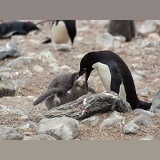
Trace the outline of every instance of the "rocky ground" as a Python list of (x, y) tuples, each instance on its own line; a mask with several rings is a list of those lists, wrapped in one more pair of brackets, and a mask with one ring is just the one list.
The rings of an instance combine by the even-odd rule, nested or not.
[[(33, 107), (33, 101), (42, 93), (46, 90), (50, 81), (58, 75), (64, 73), (78, 71), (79, 69), (79, 62), (84, 55), (89, 52), (104, 49), (111, 50), (117, 53), (127, 64), (133, 76), (135, 83), (138, 96), (140, 99), (151, 102), (156, 93), (160, 88), (160, 48), (159, 25), (159, 21), (152, 23), (150, 21), (148, 31), (142, 31), (130, 42), (123, 42), (119, 40), (114, 44), (110, 45), (110, 41), (107, 47), (105, 47), (97, 42), (100, 37), (107, 31), (108, 24), (108, 20), (93, 20), (89, 21), (85, 20), (77, 20), (77, 35), (75, 39), (75, 42), (70, 52), (58, 51), (54, 51), (52, 44), (40, 44), (48, 37), (50, 37), (49, 31), (51, 22), (47, 22), (37, 25), (42, 30), (38, 31), (33, 31), (25, 36), (14, 36), (10, 39), (0, 40), (0, 46), (1, 48), (8, 43), (12, 42), (18, 45), (21, 55), (19, 58), (12, 58), (8, 57), (4, 59), (0, 60), (0, 74), (2, 74), (16, 84), (16, 92), (14, 97), (4, 97), (0, 98), (0, 105), (6, 106), (10, 106), (16, 109), (20, 109), (26, 113), (22, 119), (18, 118), (11, 114), (0, 114), (0, 124), (9, 127), (15, 128), (20, 126), (23, 121), (31, 120), (38, 124), (40, 120), (44, 118), (42, 114), (46, 109), (45, 104), (43, 103)], [(80, 126), (77, 135), (76, 133), (74, 139), (81, 140), (123, 140), (130, 139), (128, 140), (141, 139), (160, 139), (160, 127), (159, 114), (149, 116), (149, 123), (136, 123), (138, 129), (135, 133), (129, 134), (124, 133), (124, 126), (140, 114), (139, 112), (120, 113), (125, 119), (123, 122), (106, 129), (100, 129), (101, 123), (113, 113), (109, 112), (95, 115), (99, 117), (96, 123), (92, 126)], [(89, 82), (90, 86), (96, 90), (96, 92), (101, 92), (105, 91), (97, 75), (96, 71), (93, 71), (90, 77)], [(25, 132), (21, 132), (25, 135), (24, 139), (30, 139), (36, 134), (35, 127), (32, 127)], [(143, 23), (143, 21), (136, 21), (137, 31)], [(14, 64), (15, 59), (19, 59)], [(32, 124), (32, 126), (36, 126), (36, 124)], [(36, 23), (39, 21), (32, 21)], [(27, 115), (30, 117), (25, 117)]]

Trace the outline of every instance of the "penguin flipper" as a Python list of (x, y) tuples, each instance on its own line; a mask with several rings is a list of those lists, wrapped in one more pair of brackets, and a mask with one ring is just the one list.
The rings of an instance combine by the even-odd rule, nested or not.
[(38, 104), (43, 102), (45, 100), (55, 95), (56, 94), (61, 94), (62, 93), (62, 89), (58, 88), (54, 88), (49, 90), (48, 90), (34, 101), (33, 104), (34, 105), (38, 105)]
[(110, 85), (111, 91), (117, 92), (115, 93), (119, 94), (120, 90), (120, 85), (122, 84), (122, 80), (120, 75), (118, 71), (119, 70), (115, 70), (115, 69), (111, 71), (111, 76), (112, 74), (111, 78), (112, 76), (111, 81), (111, 87)]
[(51, 39), (48, 39), (45, 41), (41, 43), (44, 44), (51, 43)]

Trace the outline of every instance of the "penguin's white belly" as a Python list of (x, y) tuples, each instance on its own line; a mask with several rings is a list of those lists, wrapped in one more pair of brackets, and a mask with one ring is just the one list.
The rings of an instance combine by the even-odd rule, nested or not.
[[(103, 84), (103, 85), (107, 91), (111, 91), (111, 74), (110, 70), (108, 66), (102, 63), (98, 62), (92, 65), (92, 67), (96, 69), (101, 80)], [(121, 96), (125, 101), (126, 99), (126, 94), (125, 89), (123, 83), (120, 85), (120, 89), (119, 96)]]
[(103, 84), (103, 85), (107, 91), (110, 91), (111, 90), (110, 85), (111, 87), (111, 74), (108, 66), (99, 62), (98, 62), (94, 64), (93, 65), (92, 67), (96, 69), (101, 80)]
[(63, 21), (59, 21), (57, 25), (56, 26), (56, 22), (55, 21), (51, 29), (51, 39), (53, 43), (58, 43), (56, 44), (61, 43), (67, 43), (69, 40), (70, 39), (65, 25)]

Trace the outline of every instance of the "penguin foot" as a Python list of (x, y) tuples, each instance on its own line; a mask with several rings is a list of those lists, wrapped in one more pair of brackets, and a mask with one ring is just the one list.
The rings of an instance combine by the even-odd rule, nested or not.
[(70, 47), (67, 45), (61, 45), (56, 49), (59, 51), (70, 52)]

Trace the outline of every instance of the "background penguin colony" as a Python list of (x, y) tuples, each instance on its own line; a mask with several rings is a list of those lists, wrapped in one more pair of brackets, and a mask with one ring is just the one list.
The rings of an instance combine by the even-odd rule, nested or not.
[[(53, 99), (60, 101), (62, 100), (64, 104), (65, 103), (76, 99), (80, 96), (87, 93), (88, 86), (87, 81), (89, 77), (88, 73), (88, 67), (90, 73), (94, 68), (97, 70), (101, 80), (105, 88), (109, 91), (111, 90), (116, 92), (121, 96), (122, 90), (121, 92), (121, 87), (123, 84), (123, 91), (126, 95), (126, 99), (131, 105), (132, 109), (139, 108), (149, 110), (151, 103), (144, 102), (139, 100), (137, 96), (133, 80), (130, 72), (127, 66), (123, 60), (115, 53), (109, 51), (104, 51), (102, 55), (100, 50), (96, 52), (87, 54), (92, 54), (92, 57), (85, 59), (85, 55), (80, 62), (80, 68), (79, 73), (80, 74), (76, 73), (76, 79), (74, 75), (70, 80), (72, 81), (70, 87), (60, 90), (60, 93), (51, 92), (50, 87), (56, 87), (51, 85), (56, 79), (53, 80), (49, 86), (47, 93), (49, 92), (50, 94), (40, 96), (42, 99), (38, 102), (34, 102), (34, 106), (46, 99), (46, 104), (49, 110), (50, 109), (58, 104), (63, 104), (54, 101)], [(57, 45), (61, 45), (71, 43), (68, 45), (69, 51), (71, 48), (74, 44), (74, 40), (76, 36), (77, 31), (76, 26), (76, 20), (53, 20), (51, 27), (51, 37), (42, 43), (45, 44), (51, 42), (55, 50), (57, 49)], [(114, 36), (121, 35), (125, 37), (127, 42), (132, 40), (135, 36), (136, 32), (134, 21), (130, 20), (110, 20), (108, 32)], [(82, 87), (83, 86), (85, 91), (80, 93), (79, 95), (74, 98), (70, 98), (67, 100), (63, 100), (65, 95), (71, 91), (72, 94), (77, 93), (81, 91)], [(79, 85), (79, 90), (75, 86), (77, 81), (83, 73), (87, 74), (84, 81), (83, 79), (84, 85)], [(10, 29), (9, 32), (14, 33), (12, 34), (18, 33)], [(128, 87), (134, 88), (131, 92), (129, 91)], [(59, 83), (62, 82), (58, 80), (58, 84), (64, 86)], [(96, 60), (93, 59), (96, 55)], [(0, 32), (1, 34), (2, 36), (3, 32)], [(76, 91), (72, 88), (76, 88)], [(62, 97), (62, 91), (64, 95)], [(50, 99), (49, 105), (47, 105)], [(2, 30), (0, 25), (0, 30)], [(6, 33), (5, 36), (0, 37), (6, 37)], [(90, 64), (93, 60), (94, 62)], [(101, 75), (104, 74), (104, 77)], [(110, 57), (110, 55), (114, 55)], [(131, 94), (129, 93), (133, 93), (133, 95)], [(66, 75), (61, 75), (64, 76)]]

